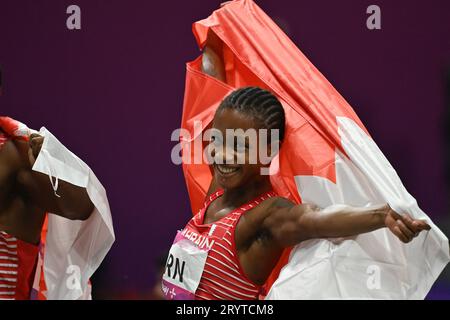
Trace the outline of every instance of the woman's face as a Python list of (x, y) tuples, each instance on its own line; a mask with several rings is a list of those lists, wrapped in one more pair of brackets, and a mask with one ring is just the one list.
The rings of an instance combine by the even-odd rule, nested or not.
[[(212, 165), (215, 179), (220, 186), (225, 189), (232, 189), (244, 186), (248, 183), (261, 178), (261, 168), (269, 166), (261, 163), (259, 153), (259, 140), (263, 141), (259, 135), (260, 129), (264, 129), (253, 116), (245, 114), (233, 109), (225, 109), (216, 113), (212, 126), (213, 132), (211, 140), (213, 148), (211, 154), (214, 159)], [(266, 142), (262, 145), (267, 146)]]

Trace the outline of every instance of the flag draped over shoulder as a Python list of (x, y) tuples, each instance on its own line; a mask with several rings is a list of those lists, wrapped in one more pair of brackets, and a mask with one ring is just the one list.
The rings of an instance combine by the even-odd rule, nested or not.
[(32, 299), (48, 300), (86, 300), (91, 299), (91, 291), (90, 278), (99, 266), (110, 249), (115, 239), (110, 209), (106, 191), (91, 169), (80, 159), (70, 151), (49, 131), (44, 127), (38, 132), (17, 121), (7, 117), (0, 117), (0, 127), (10, 138), (28, 141), (31, 133), (37, 133), (44, 137), (44, 141), (38, 157), (33, 166), (32, 170), (48, 175), (56, 194), (58, 190), (58, 179), (86, 189), (89, 197), (95, 207), (90, 217), (84, 221), (74, 221), (52, 214), (47, 215), (41, 235), (40, 249), (33, 286)]
[[(366, 206), (387, 203), (399, 213), (408, 213), (415, 218), (425, 219), (432, 227), (431, 231), (422, 233), (410, 244), (403, 244), (385, 228), (352, 238), (308, 241), (295, 247), (290, 254), (289, 261), (278, 276), (279, 269), (288, 259), (282, 260), (268, 281), (269, 299), (322, 298), (380, 298), (405, 299), (424, 298), (449, 259), (448, 239), (419, 208), (416, 201), (405, 189), (395, 171), (378, 148), (351, 107), (326, 79), (272, 20), (252, 0), (235, 0), (227, 3), (207, 18), (193, 24), (193, 31), (199, 46), (203, 48), (210, 30), (224, 42), (223, 51), (226, 76), (226, 84), (201, 72), (201, 57), (187, 64), (186, 84), (181, 127), (189, 131), (191, 137), (184, 142), (193, 144), (202, 137), (193, 127), (196, 120), (209, 125), (220, 101), (231, 91), (241, 86), (258, 86), (273, 92), (282, 102), (286, 115), (286, 135), (279, 156), (279, 171), (270, 177), (274, 190), (280, 195), (298, 203), (313, 203), (321, 207), (343, 204), (355, 206)], [(207, 164), (182, 164), (194, 214), (201, 207), (212, 176)]]

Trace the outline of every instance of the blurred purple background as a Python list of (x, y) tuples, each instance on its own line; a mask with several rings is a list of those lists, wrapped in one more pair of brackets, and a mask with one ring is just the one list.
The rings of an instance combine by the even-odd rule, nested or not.
[[(170, 133), (180, 125), (184, 85), (185, 63), (200, 55), (191, 31), (191, 23), (209, 15), (222, 1), (203, 0), (189, 1), (48, 0), (2, 1), (0, 5), (0, 64), (3, 76), (3, 92), (0, 98), (0, 113), (16, 118), (35, 128), (45, 125), (68, 147), (91, 166), (108, 191), (117, 237), (116, 243), (94, 278), (96, 298), (150, 298), (157, 272), (156, 260), (169, 247), (177, 229), (182, 227), (190, 216), (189, 203), (181, 168), (170, 163), (170, 151), (174, 144), (170, 140)], [(449, 185), (446, 179), (446, 146), (450, 144), (444, 126), (450, 104), (446, 97), (446, 72), (450, 64), (450, 1), (410, 1), (345, 1), (261, 0), (256, 2), (285, 29), (296, 44), (352, 105), (423, 210), (427, 212), (444, 231), (449, 235)], [(382, 30), (371, 31), (366, 28), (366, 7), (374, 3), (381, 7)], [(66, 7), (75, 3), (81, 8), (82, 30), (70, 31), (66, 28)], [(450, 298), (450, 280), (447, 271), (430, 292), (429, 298)]]

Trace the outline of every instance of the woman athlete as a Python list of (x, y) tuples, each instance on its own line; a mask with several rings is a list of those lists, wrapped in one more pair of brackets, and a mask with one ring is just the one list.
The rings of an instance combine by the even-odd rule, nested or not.
[(56, 197), (48, 176), (31, 170), (41, 150), (44, 138), (37, 134), (33, 134), (28, 137), (14, 135), (19, 127), (18, 122), (10, 118), (0, 116), (0, 299), (30, 299), (31, 289), (36, 271), (36, 266), (42, 230), (47, 211), (72, 220), (87, 220), (93, 211), (94, 207), (85, 189), (60, 180), (58, 193), (61, 197)]
[[(204, 207), (177, 236), (169, 254), (163, 280), (163, 289), (168, 299), (258, 299), (263, 286), (279, 260), (284, 249), (309, 239), (347, 237), (369, 232), (386, 227), (403, 242), (408, 243), (423, 230), (430, 230), (429, 224), (395, 212), (387, 204), (368, 208), (357, 208), (346, 206), (323, 209), (311, 204), (298, 205), (273, 193), (269, 175), (261, 175), (261, 169), (270, 165), (262, 163), (260, 158), (254, 165), (249, 162), (250, 154), (260, 145), (259, 140), (251, 145), (247, 140), (245, 145), (229, 148), (236, 143), (224, 139), (213, 142), (216, 147), (213, 153), (214, 161), (211, 166), (213, 178)], [(272, 93), (257, 87), (246, 87), (234, 91), (222, 101), (215, 114), (212, 126), (223, 137), (227, 137), (226, 130), (277, 129), (279, 133), (279, 144), (283, 140), (285, 128), (285, 115), (282, 105)], [(219, 42), (210, 36), (203, 54), (203, 72), (224, 81), (225, 77), (219, 54)], [(245, 163), (239, 165), (238, 157), (244, 157)]]

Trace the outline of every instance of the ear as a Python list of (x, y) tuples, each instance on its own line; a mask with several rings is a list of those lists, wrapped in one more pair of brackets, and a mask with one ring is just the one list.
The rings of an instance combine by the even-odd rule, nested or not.
[(281, 141), (277, 140), (270, 143), (266, 143), (267, 149), (264, 156), (270, 162), (263, 164), (263, 167), (268, 168), (270, 168), (271, 164), (273, 160), (278, 154), (281, 147)]
[[(268, 145), (268, 153), (272, 159), (278, 154), (281, 148), (282, 143), (283, 142), (278, 139), (274, 141), (273, 141), (269, 144)], [(272, 153), (273, 151), (273, 155)]]

